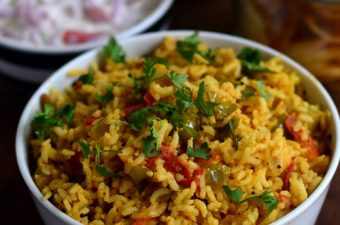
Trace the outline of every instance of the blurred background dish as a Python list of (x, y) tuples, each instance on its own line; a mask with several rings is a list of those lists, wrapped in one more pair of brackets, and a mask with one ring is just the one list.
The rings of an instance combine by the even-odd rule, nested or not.
[(106, 41), (108, 36), (114, 35), (117, 39), (126, 37), (146, 31), (155, 30), (166, 29), (167, 19), (166, 15), (174, 0), (107, 0), (103, 1), (91, 0), (79, 1), (57, 0), (20, 0), (16, 1), (6, 0), (0, 1), (0, 70), (3, 74), (20, 80), (37, 83), (41, 82), (48, 77), (51, 72), (72, 58), (86, 50), (103, 45)]
[(275, 48), (289, 55), (311, 71), (317, 78), (325, 84), (340, 80), (340, 0), (242, 0), (240, 6), (240, 26), (239, 31), (242, 36), (255, 40)]

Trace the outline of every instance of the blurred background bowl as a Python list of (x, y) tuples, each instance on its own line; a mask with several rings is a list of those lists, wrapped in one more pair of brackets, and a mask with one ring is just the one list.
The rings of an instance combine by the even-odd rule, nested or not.
[[(339, 144), (340, 136), (340, 124), (338, 112), (332, 100), (327, 92), (317, 79), (296, 62), (284, 55), (270, 48), (252, 41), (237, 37), (222, 34), (207, 32), (200, 32), (200, 39), (212, 48), (223, 46), (227, 46), (233, 48), (238, 51), (244, 47), (251, 47), (259, 50), (263, 56), (267, 57), (278, 56), (290, 67), (296, 71), (300, 77), (308, 99), (310, 102), (319, 104), (323, 108), (329, 110), (331, 114), (331, 126), (329, 130), (331, 137), (331, 162), (328, 170), (320, 184), (307, 200), (292, 211), (272, 224), (279, 225), (287, 224), (294, 225), (311, 225), (315, 223), (328, 191), (330, 183), (334, 175), (338, 165), (340, 157), (340, 148)], [(40, 96), (44, 93), (48, 92), (52, 87), (62, 90), (72, 83), (76, 78), (71, 78), (66, 75), (68, 71), (74, 68), (84, 67), (88, 67), (92, 61), (96, 60), (99, 50), (97, 49), (88, 52), (74, 59), (62, 67), (47, 79), (38, 89), (31, 98), (25, 108), (21, 116), (17, 130), (16, 139), (16, 154), (17, 160), (21, 174), (45, 223), (48, 225), (80, 225), (80, 223), (63, 213), (47, 200), (43, 200), (43, 196), (33, 181), (29, 163), (29, 146), (28, 142), (30, 134), (30, 125), (36, 111), (38, 111), (40, 106)], [(166, 31), (146, 34), (133, 37), (119, 41), (126, 53), (128, 57), (145, 55), (154, 49), (162, 40), (166, 36), (173, 36), (176, 40), (192, 34), (193, 31)]]
[[(3, 75), (26, 82), (39, 83), (44, 80), (58, 68), (76, 56), (87, 50), (101, 46), (107, 42), (107, 37), (80, 44), (54, 47), (50, 46), (36, 46), (25, 42), (12, 39), (0, 35), (0, 71)], [(115, 39), (123, 39), (133, 35), (148, 31), (153, 31), (162, 30), (168, 28), (168, 19), (167, 14), (173, 4), (173, 0), (152, 0), (148, 6), (150, 6), (150, 13), (148, 14), (141, 20), (132, 26), (115, 35)]]

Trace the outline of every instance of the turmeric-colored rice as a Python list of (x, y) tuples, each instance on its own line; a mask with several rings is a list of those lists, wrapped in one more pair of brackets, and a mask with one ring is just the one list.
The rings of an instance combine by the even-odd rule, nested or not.
[[(73, 85), (63, 90), (52, 89), (41, 97), (41, 113), (48, 119), (59, 118), (60, 122), (50, 121), (50, 125), (32, 125), (32, 137), (30, 141), (34, 157), (34, 180), (45, 198), (66, 214), (83, 224), (100, 225), (131, 225), (166, 224), (170, 225), (199, 224), (213, 225), (222, 224), (268, 224), (287, 214), (308, 198), (321, 181), (329, 165), (329, 149), (327, 138), (330, 114), (304, 99), (299, 77), (278, 58), (262, 59), (258, 67), (266, 68), (266, 72), (251, 72), (244, 70), (244, 63), (234, 50), (225, 45), (208, 52), (209, 46), (203, 43), (198, 43), (191, 59), (178, 51), (179, 43), (171, 37), (166, 37), (148, 58), (151, 67), (147, 68), (146, 58), (134, 58), (118, 62), (104, 54), (88, 68), (70, 72), (75, 78)], [(187, 99), (184, 108), (180, 109), (180, 90), (186, 90), (191, 98)], [(272, 210), (261, 200), (251, 199), (264, 193), (271, 199)], [(155, 109), (164, 103), (173, 107), (170, 115)], [(198, 104), (199, 92), (204, 86), (203, 103)], [(63, 115), (67, 104), (69, 117)], [(138, 116), (142, 109), (148, 109), (144, 115)], [(147, 73), (152, 74), (152, 79), (146, 80)], [(210, 108), (212, 112), (204, 112), (203, 107)], [(43, 111), (47, 104), (50, 108), (49, 112)], [(181, 83), (176, 83), (176, 77), (180, 79)], [(133, 113), (138, 120), (132, 120)], [(203, 53), (210, 54), (210, 59)]]

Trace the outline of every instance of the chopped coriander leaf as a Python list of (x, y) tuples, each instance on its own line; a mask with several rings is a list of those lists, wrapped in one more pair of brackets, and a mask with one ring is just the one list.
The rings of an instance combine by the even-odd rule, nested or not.
[(134, 81), (134, 92), (138, 94), (142, 94), (140, 93), (145, 92), (145, 88), (143, 86), (142, 78), (137, 78), (135, 77), (131, 74), (127, 75)]
[(187, 87), (183, 87), (182, 89), (176, 91), (175, 94), (176, 100), (176, 104), (177, 110), (181, 113), (185, 111), (186, 109), (190, 108), (195, 107), (195, 105), (192, 99), (192, 94), (191, 90)]
[(265, 208), (266, 208), (268, 214), (270, 214), (274, 208), (278, 205), (279, 202), (277, 198), (273, 195), (272, 191), (268, 190), (266, 190), (261, 194), (257, 196), (250, 197), (241, 201), (240, 203), (247, 201), (254, 201), (263, 203)]
[(51, 132), (51, 128), (54, 126), (60, 126), (62, 125), (64, 121), (69, 124), (72, 123), (74, 115), (72, 106), (71, 105), (67, 105), (60, 109), (61, 110), (56, 110), (54, 106), (51, 104), (47, 103), (43, 105), (43, 110), (36, 113), (36, 115), (32, 121), (32, 127), (33, 131), (39, 139), (43, 139), (47, 138), (50, 134)]
[(132, 129), (138, 132), (139, 131), (143, 129), (146, 125), (147, 120), (147, 116), (150, 110), (150, 108), (148, 107), (146, 107), (139, 110), (137, 110), (133, 112), (129, 115), (128, 122), (129, 122)]
[(95, 147), (95, 166), (98, 173), (103, 176), (109, 176), (115, 178), (123, 178), (124, 176), (122, 172), (113, 172), (109, 170), (104, 166), (99, 164), (100, 162), (100, 154), (103, 152), (109, 151), (111, 152), (113, 151), (118, 153), (121, 151), (111, 150), (100, 150), (100, 148), (99, 144), (96, 144)]
[(154, 62), (159, 64), (168, 65), (169, 63), (168, 59), (163, 57), (152, 57), (152, 58)]
[(247, 98), (255, 95), (256, 93), (256, 89), (255, 89), (250, 86), (246, 86), (244, 90), (242, 92), (242, 96), (245, 98)]
[(175, 111), (175, 107), (172, 105), (168, 103), (160, 102), (156, 103), (152, 108), (152, 111), (155, 112), (160, 112), (173, 113), (171, 112)]
[(224, 185), (223, 188), (224, 191), (230, 199), (236, 203), (236, 204), (240, 204), (241, 202), (241, 198), (244, 193), (241, 189), (238, 188), (233, 190), (228, 186), (226, 185)]
[(246, 47), (241, 50), (241, 52), (236, 56), (240, 59), (251, 63), (258, 64), (259, 64), (261, 60), (261, 56), (259, 51), (258, 50), (247, 47)]
[(44, 103), (43, 109), (42, 111), (38, 111), (32, 122), (32, 126), (46, 125), (49, 126), (57, 126), (62, 124), (62, 120), (61, 122), (60, 118), (54, 118), (55, 110), (54, 106), (52, 104), (46, 103), (45, 105)]
[(67, 105), (65, 106), (58, 111), (58, 113), (62, 119), (63, 118), (68, 124), (72, 123), (74, 117), (74, 113), (73, 108), (71, 105)]
[(91, 152), (91, 150), (88, 144), (87, 143), (86, 144), (84, 140), (80, 140), (79, 143), (82, 149), (83, 155), (83, 156), (86, 160)]
[(235, 145), (235, 149), (238, 150), (239, 137), (235, 134), (235, 130), (238, 125), (238, 122), (235, 120), (230, 120), (227, 124), (228, 130), (230, 131), (233, 142), (234, 140)]
[(183, 119), (181, 119), (177, 111), (176, 112), (176, 107), (170, 104), (162, 102), (159, 102), (152, 107), (152, 111), (153, 113), (157, 113), (157, 116), (163, 119), (166, 119), (175, 126), (182, 127), (184, 123)]
[(46, 139), (46, 136), (47, 138), (50, 134), (49, 130), (43, 128), (39, 128), (35, 130), (34, 133), (39, 139)]
[(176, 74), (175, 72), (171, 71), (167, 73), (168, 78), (170, 79), (177, 89), (182, 89), (184, 85), (184, 82), (188, 80), (188, 75), (186, 74)]
[(159, 141), (159, 135), (154, 125), (154, 123), (151, 127), (151, 135), (144, 139), (143, 142), (143, 151), (144, 153), (148, 158), (156, 156), (162, 153), (160, 152), (162, 151), (157, 151), (158, 148), (160, 144)]
[(199, 36), (198, 32), (195, 32), (194, 34), (188, 37), (181, 41), (177, 41), (176, 46), (177, 52), (183, 56), (187, 61), (192, 62), (195, 52), (196, 53), (199, 42)]
[(195, 32), (194, 34), (188, 37), (187, 37), (183, 40), (177, 41), (176, 46), (177, 52), (183, 56), (187, 61), (192, 62), (193, 58), (195, 54), (196, 53), (200, 55), (204, 58), (209, 62), (212, 62), (213, 60), (213, 51), (209, 49), (208, 51), (204, 52), (198, 50), (198, 46), (200, 42), (198, 32)]
[(204, 82), (201, 82), (199, 86), (199, 88), (198, 92), (197, 97), (194, 103), (201, 113), (207, 116), (212, 116), (213, 114), (213, 109), (220, 103), (212, 102), (205, 102), (204, 99), (205, 86)]
[(210, 49), (207, 50), (209, 51), (204, 52), (200, 52), (200, 55), (204, 58), (209, 62), (213, 62), (214, 61), (214, 57), (213, 55), (215, 51)]
[(151, 136), (155, 139), (156, 145), (156, 149), (159, 149), (160, 145), (159, 140), (159, 135), (157, 131), (155, 125), (154, 127), (154, 123), (151, 127)]
[(113, 37), (110, 37), (109, 42), (104, 46), (102, 51), (105, 56), (113, 60), (114, 62), (119, 63), (124, 63), (125, 61), (125, 54), (122, 48), (116, 41)]
[(262, 80), (258, 80), (260, 81), (257, 81), (257, 87), (259, 92), (262, 97), (266, 100), (270, 97), (270, 94), (267, 93), (265, 89), (265, 86)]
[(261, 66), (253, 63), (242, 60), (241, 60), (244, 71), (244, 72), (248, 73), (263, 72), (271, 72), (268, 68), (264, 67)]
[(261, 56), (259, 51), (255, 49), (252, 49), (247, 47), (243, 49), (242, 50), (237, 56), (241, 61), (242, 65), (243, 68), (242, 68), (245, 73), (264, 72), (271, 72), (268, 68), (260, 66)]
[(144, 65), (143, 69), (145, 81), (148, 86), (152, 81), (152, 79), (156, 70), (154, 67), (155, 62), (154, 61), (151, 57), (147, 57), (144, 62)]
[(169, 117), (170, 122), (176, 127), (183, 127), (184, 125), (184, 121), (177, 112), (178, 111), (174, 111)]
[(98, 164), (99, 164), (100, 160), (100, 153), (101, 153), (99, 144), (96, 144), (95, 147), (95, 163)]
[(96, 101), (103, 104), (107, 103), (113, 99), (113, 94), (112, 92), (113, 88), (110, 84), (110, 86), (108, 86), (105, 93), (103, 94), (105, 95), (98, 95), (97, 93), (96, 97)]
[(269, 215), (278, 204), (279, 202), (277, 198), (273, 195), (272, 191), (268, 190), (265, 191), (261, 194), (257, 196), (250, 197), (243, 200), (241, 200), (242, 195), (243, 197), (244, 192), (240, 189), (238, 188), (234, 190), (230, 189), (230, 187), (226, 185), (223, 186), (224, 191), (230, 199), (234, 201), (236, 204), (240, 204), (247, 201), (248, 202), (254, 201), (258, 202), (263, 203), (266, 210)]
[(78, 80), (82, 82), (84, 84), (92, 84), (94, 79), (94, 76), (92, 71), (90, 71), (86, 74), (84, 74), (80, 76)]
[(117, 172), (113, 172), (109, 170), (104, 166), (99, 164), (96, 164), (96, 169), (99, 174), (103, 176), (107, 176), (115, 178), (123, 178), (124, 176), (124, 175), (121, 171)]
[(206, 160), (211, 158), (213, 156), (210, 154), (211, 150), (208, 146), (207, 142), (204, 142), (200, 147), (197, 143), (196, 145), (196, 149), (189, 147), (187, 150), (187, 155), (190, 157), (205, 159)]

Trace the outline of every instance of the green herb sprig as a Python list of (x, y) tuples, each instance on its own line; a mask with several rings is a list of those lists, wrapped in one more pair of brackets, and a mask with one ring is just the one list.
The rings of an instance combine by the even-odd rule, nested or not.
[(50, 136), (51, 132), (51, 128), (55, 126), (60, 126), (64, 124), (65, 123), (70, 125), (73, 121), (74, 115), (73, 107), (70, 105), (66, 105), (58, 110), (51, 104), (46, 102), (43, 106), (43, 110), (42, 111), (38, 111), (32, 121), (32, 127), (33, 131), (38, 138), (41, 139), (45, 139)]
[(113, 37), (110, 37), (110, 38), (107, 44), (103, 47), (102, 51), (103, 55), (117, 63), (124, 63), (125, 61), (125, 54), (122, 47), (121, 47)]
[(254, 201), (259, 202), (263, 204), (268, 214), (270, 214), (274, 208), (278, 205), (279, 202), (277, 198), (273, 195), (272, 191), (268, 190), (264, 191), (262, 194), (244, 199), (242, 201), (241, 199), (244, 193), (241, 189), (237, 188), (233, 190), (228, 186), (224, 184), (223, 189), (225, 193), (226, 193), (229, 198), (237, 204), (240, 204), (244, 202), (249, 202)]
[(123, 178), (124, 176), (122, 172), (121, 171), (117, 172), (113, 172), (111, 171), (103, 165), (100, 164), (100, 156), (102, 152), (110, 152), (118, 154), (122, 152), (119, 150), (101, 150), (99, 144), (96, 144), (94, 150), (91, 150), (90, 146), (83, 140), (81, 140), (80, 139), (79, 144), (81, 147), (83, 153), (83, 157), (86, 159), (88, 159), (90, 155), (90, 154), (94, 153), (95, 155), (95, 167), (98, 173), (103, 176), (107, 176), (115, 178)]
[(176, 48), (177, 52), (181, 55), (188, 61), (191, 63), (192, 63), (193, 59), (195, 54), (199, 54), (209, 62), (212, 62), (213, 60), (213, 51), (209, 49), (209, 50), (205, 52), (199, 51), (198, 46), (200, 43), (199, 37), (199, 33), (198, 32), (194, 32), (193, 34), (185, 38), (183, 39), (185, 40), (180, 40), (176, 42)]
[(159, 142), (159, 135), (154, 124), (152, 124), (151, 129), (151, 135), (144, 139), (143, 142), (143, 151), (144, 153), (148, 158), (156, 156), (162, 153), (161, 151), (158, 151), (160, 143)]
[(208, 143), (206, 142), (204, 142), (201, 146), (197, 144), (196, 145), (195, 149), (191, 147), (190, 146), (187, 150), (187, 154), (189, 157), (205, 159), (206, 160), (211, 158), (213, 156), (210, 154), (211, 150), (208, 146)]
[(268, 68), (260, 66), (261, 58), (260, 52), (258, 50), (246, 47), (241, 50), (241, 51), (237, 56), (239, 60), (240, 60), (242, 64), (242, 68), (243, 72), (247, 74), (259, 72), (271, 72)]
[(106, 88), (106, 92), (102, 95), (99, 95), (97, 92), (96, 97), (96, 101), (102, 104), (105, 104), (109, 102), (113, 99), (113, 92), (112, 94), (113, 87), (114, 86), (110, 85)]

